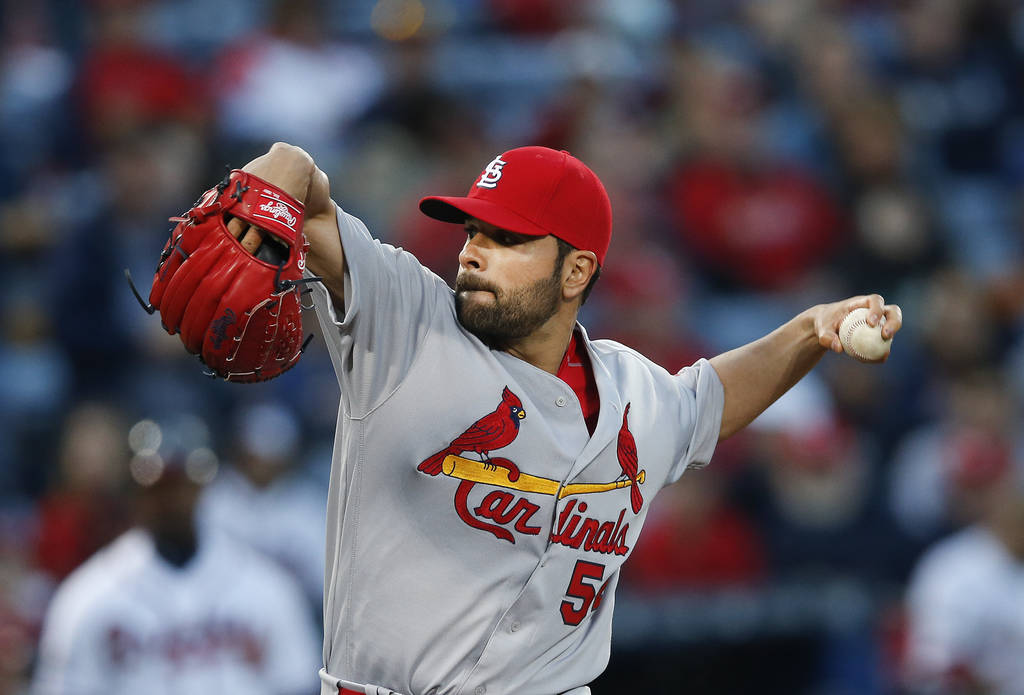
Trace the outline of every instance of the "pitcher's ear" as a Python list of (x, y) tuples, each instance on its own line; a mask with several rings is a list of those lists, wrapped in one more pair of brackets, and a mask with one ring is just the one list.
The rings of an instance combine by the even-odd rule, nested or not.
[(569, 273), (563, 284), (563, 292), (567, 298), (574, 298), (582, 295), (590, 284), (592, 278), (598, 269), (597, 258), (593, 252), (581, 250), (573, 250), (566, 259), (569, 266)]

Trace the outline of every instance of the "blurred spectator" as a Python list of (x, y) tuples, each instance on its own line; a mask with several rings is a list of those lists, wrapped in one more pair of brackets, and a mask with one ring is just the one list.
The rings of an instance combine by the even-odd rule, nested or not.
[(880, 484), (868, 445), (857, 432), (838, 419), (828, 387), (812, 374), (788, 392), (750, 425), (757, 464), (740, 483), (741, 499), (766, 543), (770, 574), (784, 578), (824, 579), (841, 576), (857, 582), (881, 584), (898, 581), (907, 550), (879, 494)]
[[(867, 56), (847, 24), (843, 23), (838, 17), (821, 13), (795, 18), (785, 14), (782, 22), (770, 16), (759, 20), (762, 25), (766, 23), (781, 25), (780, 29), (768, 29), (769, 35), (779, 35), (779, 41), (785, 45), (801, 90), (819, 110), (826, 123), (842, 118), (847, 110), (860, 102), (876, 98), (879, 86), (873, 78)], [(775, 15), (798, 6), (797, 12), (807, 15), (812, 3), (792, 3), (776, 1), (765, 3), (750, 3), (752, 14), (765, 16), (767, 8), (776, 8)], [(891, 124), (887, 124), (883, 137), (883, 148), (891, 142)], [(868, 153), (876, 153), (880, 149), (872, 148)]]
[(47, 604), (53, 590), (54, 581), (34, 566), (32, 550), (35, 521), (26, 505), (18, 504), (6, 500), (0, 507), (0, 693), (18, 695), (24, 692), (22, 687), (35, 659), (39, 630)]
[(985, 276), (1005, 272), (1009, 258), (1019, 255), (1021, 246), (1014, 229), (1012, 191), (1006, 187), (1007, 153), (1015, 151), (1008, 143), (1020, 116), (1019, 81), (1010, 37), (994, 3), (964, 3), (951, 0), (917, 0), (903, 4), (895, 16), (901, 49), (892, 59), (887, 72), (904, 121), (910, 128), (914, 162), (922, 174), (922, 183), (932, 188), (941, 217), (940, 229), (964, 266), (973, 274)]
[(447, 148), (453, 135), (461, 128), (475, 129), (464, 106), (440, 88), (433, 73), (435, 44), (429, 36), (418, 36), (390, 46), (386, 56), (389, 79), (371, 107), (362, 116), (358, 125), (369, 129), (397, 128), (413, 142), (425, 149), (427, 154), (445, 157), (450, 155)]
[[(830, 134), (834, 139), (838, 166), (851, 219), (852, 235), (838, 270), (846, 277), (851, 291), (857, 292), (869, 287), (883, 295), (906, 290), (911, 283), (920, 284), (926, 275), (934, 270), (942, 259), (945, 248), (939, 237), (938, 216), (930, 209), (924, 197), (911, 183), (909, 172), (907, 132), (892, 101), (876, 92), (856, 95), (843, 91), (842, 107), (828, 113)], [(832, 89), (843, 90), (847, 86), (841, 82), (833, 82)]]
[(583, 136), (595, 115), (601, 107), (602, 89), (598, 81), (590, 77), (583, 77), (572, 82), (565, 89), (560, 90), (555, 101), (547, 107), (540, 117), (538, 127), (533, 139), (536, 144), (554, 149), (565, 149), (569, 151), (576, 151), (576, 144)]
[(216, 472), (216, 458), (210, 449), (196, 446), (196, 428), (183, 417), (173, 427), (145, 420), (132, 427), (131, 442), (137, 453), (129, 466), (137, 484), (137, 525), (95, 555), (61, 584), (50, 606), (44, 626), (34, 690), (37, 694), (127, 695), (157, 690), (168, 693), (203, 692), (291, 695), (317, 690), (318, 649), (316, 632), (297, 584), (277, 567), (243, 545), (218, 534), (200, 535), (193, 516), (202, 485)]
[(631, 590), (653, 594), (700, 590), (711, 590), (756, 584), (764, 578), (765, 550), (756, 528), (743, 512), (728, 502), (723, 489), (723, 475), (709, 469), (691, 473), (658, 495), (624, 572), (623, 581)]
[(978, 520), (991, 482), (1002, 477), (1017, 453), (1024, 450), (1024, 443), (1017, 434), (1019, 417), (1012, 393), (998, 373), (976, 366), (949, 378), (934, 400), (938, 410), (933, 421), (907, 434), (895, 451), (891, 466), (891, 504), (897, 519), (905, 531), (921, 541), (931, 541), (940, 535)]
[(382, 87), (383, 75), (375, 55), (354, 45), (344, 44), (325, 34), (323, 3), (316, 0), (275, 0), (271, 5), (265, 31), (243, 38), (220, 56), (212, 89), (216, 96), (220, 133), (242, 151), (276, 140), (285, 140), (328, 157), (337, 155), (348, 125), (368, 108)]
[(679, 309), (688, 303), (688, 290), (682, 272), (669, 252), (652, 244), (629, 244), (622, 248), (617, 260), (603, 273), (599, 283), (600, 290), (595, 293), (590, 310), (597, 314), (589, 329), (593, 335), (617, 340), (634, 348), (673, 374), (708, 353), (699, 338), (684, 330), (685, 320)]
[(961, 174), (978, 173), (986, 175), (999, 172), (1002, 165), (1001, 143), (1015, 106), (1013, 60), (1008, 58), (1012, 48), (1006, 25), (999, 19), (994, 3), (966, 3), (953, 0), (914, 0), (902, 4), (895, 14), (895, 26), (899, 32), (901, 49), (888, 69), (904, 119), (916, 134), (916, 145), (927, 149), (921, 153), (933, 155), (942, 171)]
[(685, 124), (692, 136), (693, 151), (669, 177), (669, 192), (676, 233), (698, 260), (701, 268), (718, 286), (727, 289), (773, 291), (793, 288), (806, 279), (807, 274), (824, 262), (843, 234), (837, 207), (821, 185), (796, 166), (769, 158), (758, 128), (766, 94), (756, 71), (736, 60), (705, 51), (692, 52), (680, 96), (686, 105)]
[(191, 74), (184, 62), (172, 53), (161, 51), (146, 42), (142, 15), (148, 1), (100, 0), (93, 7), (89, 46), (86, 51), (75, 88), (86, 132), (97, 142), (101, 143), (127, 132), (172, 121), (199, 124), (206, 118), (208, 112), (205, 88), (197, 77)]
[[(823, 692), (854, 693), (885, 693), (881, 667), (883, 656), (878, 607), (892, 600), (891, 594), (906, 573), (912, 550), (887, 512), (870, 441), (838, 417), (828, 388), (812, 374), (772, 405), (750, 425), (755, 464), (737, 482), (737, 498), (764, 542), (768, 578), (777, 586), (798, 586), (818, 597), (838, 590), (845, 598), (830, 602), (816, 624), (806, 627), (821, 635), (814, 649), (817, 670), (813, 680)], [(867, 610), (864, 603), (876, 603)]]
[(888, 99), (876, 94), (867, 94), (853, 101), (847, 93), (847, 100), (842, 110), (830, 115), (830, 123), (837, 147), (841, 167), (854, 193), (873, 186), (893, 185), (901, 181), (906, 171), (906, 133), (895, 107)]
[[(173, 51), (182, 56), (193, 66), (205, 66), (212, 60), (222, 47), (244, 36), (255, 32), (266, 23), (269, 0), (147, 0), (144, 12), (144, 26), (147, 38), (154, 44)], [(211, 16), (215, 16), (217, 21), (210, 21)]]
[(55, 580), (62, 580), (75, 568), (127, 528), (129, 515), (125, 492), (128, 453), (121, 413), (107, 405), (96, 403), (83, 403), (70, 413), (64, 425), (58, 456), (58, 476), (38, 504), (38, 533), (35, 556), (36, 564)]
[(76, 394), (112, 394), (129, 387), (131, 371), (155, 323), (146, 321), (124, 278), (124, 269), (130, 269), (142, 292), (147, 295), (156, 256), (165, 242), (169, 226), (166, 218), (180, 212), (204, 185), (199, 183), (205, 162), (198, 133), (182, 125), (168, 125), (158, 129), (126, 132), (103, 144), (94, 174), (74, 188), (76, 206), (49, 260), (47, 293), (64, 312), (55, 329), (75, 368)]
[(1024, 664), (1019, 657), (1024, 647), (1024, 585), (1020, 582), (1024, 569), (1024, 477), (1016, 460), (988, 478), (984, 486), (984, 505), (976, 522), (932, 547), (921, 560), (908, 587), (907, 603), (909, 635), (905, 676), (909, 692), (954, 695), (973, 693), (998, 693), (1002, 695), (1024, 694)]
[(580, 6), (584, 4), (578, 0), (488, 0), (497, 21), (504, 29), (515, 33), (536, 34), (552, 34), (564, 29), (579, 13)]
[(874, 288), (884, 296), (916, 290), (926, 282), (928, 274), (936, 269), (943, 260), (943, 250), (935, 236), (933, 217), (928, 210), (924, 199), (902, 184), (882, 186), (863, 191), (855, 201), (852, 213), (856, 244), (845, 257), (842, 270), (855, 291), (868, 287)]
[(993, 320), (992, 308), (982, 284), (958, 267), (946, 267), (935, 272), (923, 288), (924, 294), (919, 310), (918, 324), (930, 358), (934, 376), (938, 379), (951, 378), (997, 359), (999, 350), (999, 327)]
[(479, 106), (458, 98), (440, 86), (436, 75), (436, 43), (430, 36), (419, 36), (388, 46), (387, 56), (390, 78), (384, 90), (352, 130), (353, 145), (340, 170), (331, 179), (337, 203), (363, 220), (376, 235), (415, 254), (423, 264), (453, 284), (457, 265), (454, 261), (465, 239), (449, 230), (445, 224), (424, 216), (417, 208), (418, 199), (431, 190), (462, 190), (465, 171), (481, 168), (493, 155), (485, 141)]
[(319, 616), (322, 604), (324, 573), (323, 539), (325, 534), (327, 495), (326, 489), (305, 475), (300, 466), (300, 424), (290, 407), (274, 403), (245, 406), (238, 412), (234, 428), (232, 465), (224, 467), (215, 482), (205, 489), (199, 505), (198, 520), (204, 530), (225, 535), (248, 545), (274, 560), (301, 583), (312, 613)]
[(53, 164), (69, 128), (70, 111), (67, 97), (74, 77), (73, 67), (70, 56), (52, 43), (52, 31), (43, 7), (36, 4), (5, 2), (2, 7), (3, 16), (0, 22), (4, 49), (0, 55), (0, 199), (6, 198), (23, 185), (30, 173), (37, 171), (47, 164)]
[(70, 391), (72, 377), (67, 356), (53, 338), (50, 317), (39, 295), (22, 291), (8, 292), (0, 304), (0, 414), (0, 442), (6, 441), (6, 445), (0, 444), (0, 492), (6, 483), (37, 493), (42, 490), (46, 472), (39, 467), (35, 457), (47, 458), (52, 455), (52, 423), (61, 417)]
[(818, 185), (795, 169), (744, 170), (715, 161), (694, 161), (684, 166), (672, 181), (673, 201), (679, 233), (710, 275), (724, 287), (767, 291), (793, 287), (827, 257), (838, 236), (838, 213)]

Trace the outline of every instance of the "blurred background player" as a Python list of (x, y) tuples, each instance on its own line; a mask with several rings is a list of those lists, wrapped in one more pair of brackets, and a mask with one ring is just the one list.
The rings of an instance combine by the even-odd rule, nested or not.
[(197, 512), (200, 526), (215, 532), (221, 532), (256, 549), (279, 564), (299, 581), (310, 604), (311, 614), (320, 619), (324, 576), (324, 556), (323, 549), (326, 519), (326, 495), (324, 489), (301, 466), (299, 440), (301, 432), (295, 414), (288, 405), (266, 403), (243, 407), (236, 415), (231, 450), (231, 459), (219, 471), (217, 478), (204, 489)]
[(1019, 462), (1003, 456), (978, 492), (985, 497), (978, 520), (930, 548), (922, 557), (908, 587), (908, 653), (905, 676), (911, 692), (952, 694), (991, 693), (1018, 695), (1024, 692), (1024, 664), (1019, 657), (1024, 649), (1024, 471)]
[(214, 452), (153, 421), (141, 421), (131, 431), (140, 451), (131, 461), (131, 473), (139, 488), (135, 499), (136, 525), (74, 570), (55, 592), (44, 624), (33, 692), (37, 695), (125, 695), (141, 693), (221, 693), (291, 695), (316, 692), (318, 637), (299, 586), (288, 574), (244, 544), (220, 534), (199, 534), (195, 517), (196, 505), (203, 485), (217, 472)]

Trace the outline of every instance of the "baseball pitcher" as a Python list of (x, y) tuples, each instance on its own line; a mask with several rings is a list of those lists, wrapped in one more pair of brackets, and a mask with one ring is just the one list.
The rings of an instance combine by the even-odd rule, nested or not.
[[(901, 310), (875, 294), (809, 308), (765, 338), (672, 374), (618, 342), (591, 339), (576, 316), (605, 263), (613, 226), (609, 199), (597, 175), (569, 153), (527, 146), (502, 153), (485, 165), (465, 197), (427, 197), (419, 209), (465, 235), (454, 291), (407, 252), (377, 241), (361, 222), (331, 202), (327, 178), (303, 150), (279, 142), (211, 192), (172, 230), (147, 306), (221, 377), (244, 381), (271, 377), (294, 363), (301, 353), (299, 298), (310, 291), (341, 390), (328, 508), (322, 693), (400, 693), (404, 695), (584, 695), (609, 658), (612, 615), (620, 569), (635, 544), (656, 491), (710, 459), (717, 442), (741, 429), (809, 371), (828, 350), (843, 352), (837, 331), (844, 316), (858, 306), (870, 309), (869, 323), (890, 337), (901, 327)], [(285, 253), (259, 259), (261, 245), (277, 242)], [(251, 298), (238, 291), (251, 274)]]

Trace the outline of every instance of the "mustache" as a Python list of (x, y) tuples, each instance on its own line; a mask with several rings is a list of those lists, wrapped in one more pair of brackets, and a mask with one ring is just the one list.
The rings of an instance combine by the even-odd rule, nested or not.
[(499, 293), (499, 288), (495, 285), (483, 279), (463, 274), (459, 274), (456, 279), (456, 284), (455, 288), (456, 292), (471, 291), (489, 291), (497, 296)]

